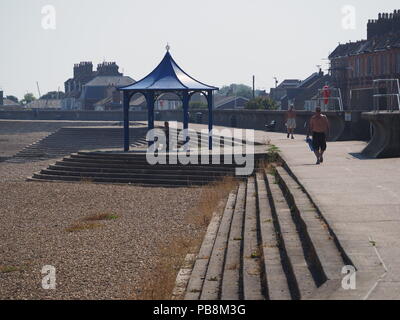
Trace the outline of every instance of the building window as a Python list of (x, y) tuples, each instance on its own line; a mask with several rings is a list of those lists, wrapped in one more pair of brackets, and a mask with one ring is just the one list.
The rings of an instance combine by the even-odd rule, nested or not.
[(349, 74), (350, 79), (355, 77), (355, 65), (354, 60), (350, 60), (348, 66), (347, 65), (347, 70)]
[(382, 54), (381, 57), (381, 74), (386, 74), (387, 72), (387, 56), (384, 54)]
[(400, 51), (398, 54), (397, 52), (396, 59), (396, 72), (399, 73), (400, 73)]
[(360, 75), (360, 58), (356, 58), (355, 65), (355, 77), (359, 77)]
[(373, 65), (373, 60), (372, 56), (368, 56), (367, 59), (367, 76), (371, 76), (373, 72), (372, 73), (373, 68), (372, 63)]
[(364, 58), (360, 58), (360, 76), (365, 76), (366, 74), (366, 58), (362, 57)]

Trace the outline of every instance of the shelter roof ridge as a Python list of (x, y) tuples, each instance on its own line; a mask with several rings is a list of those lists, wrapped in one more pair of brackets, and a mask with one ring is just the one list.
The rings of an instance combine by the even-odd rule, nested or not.
[(210, 86), (197, 80), (184, 71), (174, 60), (168, 50), (163, 59), (153, 71), (144, 78), (133, 84), (121, 87), (118, 89), (124, 91), (135, 90), (139, 91), (144, 90), (195, 90), (199, 91), (206, 90), (218, 90), (217, 87)]

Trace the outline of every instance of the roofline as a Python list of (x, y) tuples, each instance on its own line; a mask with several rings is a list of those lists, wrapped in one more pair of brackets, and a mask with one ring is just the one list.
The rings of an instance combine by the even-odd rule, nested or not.
[[(128, 78), (133, 81), (133, 83), (129, 85), (135, 84), (137, 82), (134, 79), (129, 76), (114, 76), (98, 75), (99, 76), (95, 76), (93, 79), (86, 83), (81, 86), (84, 87), (89, 87), (106, 86), (104, 85), (91, 85), (90, 83), (95, 81), (98, 78), (108, 78), (112, 77), (119, 78)], [(118, 85), (118, 83), (114, 84), (114, 85)], [(108, 85), (110, 85), (109, 83)], [(116, 87), (118, 86), (114, 86)]]
[(191, 89), (187, 88), (181, 89), (161, 88), (155, 89), (126, 89), (123, 87), (117, 87), (115, 88), (119, 91), (130, 91), (138, 93), (145, 91), (155, 91), (153, 92), (160, 91), (165, 91), (166, 93), (171, 92), (171, 93), (179, 91), (197, 92), (200, 93), (206, 91), (218, 91), (219, 89), (220, 88), (200, 89)]
[(387, 48), (377, 49), (370, 51), (364, 51), (356, 53), (354, 53), (343, 55), (332, 55), (332, 54), (328, 56), (328, 59), (332, 60), (333, 59), (343, 58), (348, 57), (361, 55), (366, 54), (370, 54), (382, 52), (390, 50), (396, 48), (394, 49), (399, 49), (400, 47), (390, 47), (392, 48)]
[[(218, 87), (211, 86), (201, 82), (192, 77), (183, 70), (176, 62), (173, 58), (171, 54), (167, 51), (163, 58), (157, 66), (156, 68), (155, 68), (147, 75), (140, 80), (132, 84), (126, 86), (118, 87), (117, 86), (117, 90), (122, 91), (130, 91), (137, 90), (138, 92), (146, 90), (149, 91), (172, 90), (170, 91), (199, 91), (199, 92), (207, 90), (219, 91)], [(128, 87), (139, 84), (153, 73), (156, 69), (160, 67), (164, 60), (168, 55), (172, 61), (178, 68), (181, 71), (187, 76), (191, 79), (198, 83), (207, 87), (209, 87), (209, 89), (190, 89), (186, 86), (176, 77), (177, 81), (186, 89), (172, 89), (168, 88), (164, 89), (160, 88), (156, 89), (125, 89)], [(154, 83), (153, 81), (152, 86)]]

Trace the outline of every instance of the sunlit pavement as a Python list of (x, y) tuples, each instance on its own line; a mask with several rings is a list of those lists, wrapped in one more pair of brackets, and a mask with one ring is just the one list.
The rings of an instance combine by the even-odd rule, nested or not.
[[(357, 269), (357, 289), (352, 292), (351, 298), (364, 299), (400, 299), (400, 158), (390, 159), (366, 159), (360, 156), (360, 152), (366, 146), (366, 142), (357, 141), (335, 142), (328, 143), (328, 148), (322, 165), (315, 165), (316, 160), (305, 141), (305, 136), (297, 135), (294, 140), (286, 138), (286, 134), (255, 131), (255, 141), (260, 142), (268, 141), (280, 149), (282, 157), (298, 180), (305, 188), (321, 212), (336, 235), (344, 250)], [(193, 129), (205, 129), (206, 125), (190, 124)], [(258, 148), (268, 149), (267, 145)], [(224, 128), (216, 126), (217, 130)]]

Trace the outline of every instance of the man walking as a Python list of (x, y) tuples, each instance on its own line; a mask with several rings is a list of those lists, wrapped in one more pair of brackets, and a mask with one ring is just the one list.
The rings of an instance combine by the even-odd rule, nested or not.
[(294, 138), (294, 130), (296, 127), (296, 113), (293, 106), (290, 106), (289, 110), (287, 111), (285, 117), (286, 119), (287, 135), (288, 140), (290, 137), (290, 135), (293, 140)]
[(314, 152), (317, 158), (317, 166), (324, 161), (323, 157), (324, 151), (325, 153), (327, 147), (326, 140), (327, 135), (329, 135), (330, 126), (327, 117), (321, 113), (321, 108), (317, 106), (315, 116), (314, 114), (310, 120), (308, 136), (306, 137), (309, 138), (311, 132), (312, 136)]

